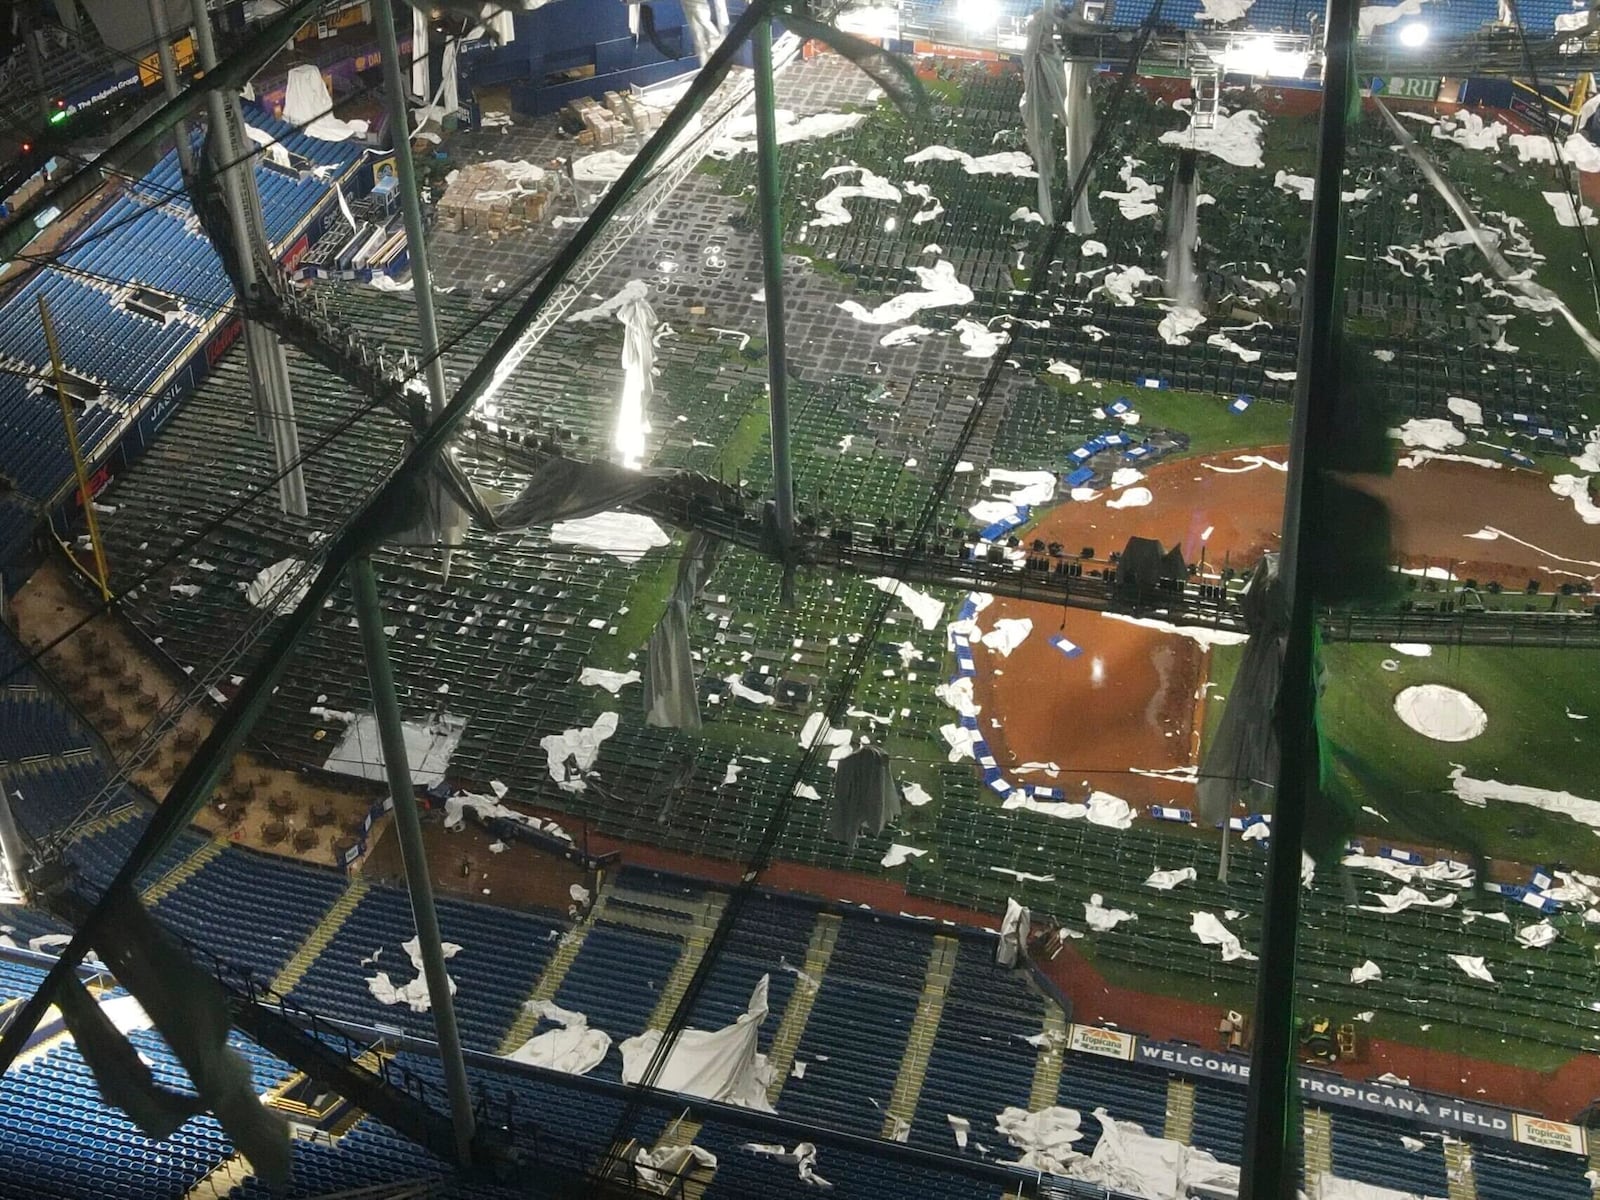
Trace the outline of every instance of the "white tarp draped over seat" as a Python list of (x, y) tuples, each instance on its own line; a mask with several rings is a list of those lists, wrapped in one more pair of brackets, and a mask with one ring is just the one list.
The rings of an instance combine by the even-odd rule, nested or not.
[(1238, 937), (1227, 929), (1214, 914), (1202, 911), (1192, 912), (1191, 930), (1203, 944), (1221, 947), (1223, 962), (1241, 959), (1255, 962), (1256, 956), (1244, 950)]
[(1238, 1196), (1240, 1168), (1220, 1162), (1212, 1155), (1171, 1139), (1152, 1137), (1135, 1124), (1115, 1121), (1101, 1107), (1091, 1114), (1101, 1123), (1102, 1132), (1091, 1156), (1068, 1164), (1067, 1175), (1099, 1184), (1107, 1188), (1153, 1200), (1186, 1200), (1198, 1192), (1210, 1197)]
[[(380, 971), (367, 979), (369, 991), (378, 1002), (387, 1005), (405, 1004), (414, 1012), (428, 1012), (432, 1007), (421, 958), (419, 937), (414, 937), (402, 945), (416, 973), (415, 978), (400, 986), (393, 983), (387, 972)], [(452, 942), (441, 942), (443, 958), (453, 958), (463, 947)], [(450, 995), (455, 996), (457, 989), (455, 980), (447, 975)]]
[(1033, 1112), (1017, 1107), (1008, 1107), (996, 1116), (996, 1127), (1022, 1155), (1016, 1162), (1028, 1168), (1058, 1174), (1067, 1174), (1067, 1164), (1083, 1157), (1072, 1146), (1084, 1137), (1081, 1129), (1081, 1114), (1076, 1110), (1058, 1106), (1051, 1106)]
[(1342, 1178), (1329, 1174), (1320, 1175), (1310, 1194), (1310, 1200), (1439, 1200), (1434, 1197), (1423, 1197), (1416, 1193), (1402, 1191)]
[(313, 64), (302, 64), (290, 68), (286, 80), (282, 119), (288, 124), (300, 128), (307, 136), (327, 141), (342, 141), (367, 132), (370, 124), (361, 119), (346, 121), (332, 115), (333, 100), (319, 67)]
[(558, 1027), (533, 1036), (506, 1057), (514, 1061), (574, 1074), (586, 1074), (602, 1062), (612, 1045), (612, 1038), (602, 1030), (588, 1028), (586, 1014), (562, 1008), (548, 1001), (534, 1001), (525, 1006), (536, 1010), (541, 1018), (555, 1023)]
[[(773, 1073), (766, 1057), (758, 1052), (759, 1031), (767, 1016), (769, 976), (763, 975), (755, 986), (745, 1013), (728, 1026), (716, 1031), (685, 1029), (680, 1032), (654, 1084), (660, 1089), (772, 1112), (766, 1095)], [(634, 1084), (643, 1077), (664, 1035), (660, 1030), (650, 1030), (621, 1043), (623, 1083)]]
[(1003, 919), (995, 954), (996, 963), (1003, 967), (1014, 967), (1025, 957), (1030, 933), (1031, 913), (1027, 907), (1008, 897), (1006, 912)]

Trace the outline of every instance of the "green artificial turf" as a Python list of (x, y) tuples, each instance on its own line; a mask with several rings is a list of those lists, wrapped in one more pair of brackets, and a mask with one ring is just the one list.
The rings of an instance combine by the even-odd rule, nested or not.
[[(1324, 647), (1324, 659), (1331, 676), (1321, 705), (1326, 736), (1367, 764), (1378, 787), (1361, 789), (1359, 804), (1383, 814), (1357, 813), (1360, 832), (1485, 853), (1526, 863), (1565, 862), (1589, 871), (1600, 870), (1600, 838), (1573, 820), (1528, 806), (1494, 802), (1480, 809), (1463, 804), (1450, 789), (1452, 764), (1461, 764), (1471, 778), (1493, 779), (1600, 799), (1596, 764), (1600, 759), (1600, 655), (1594, 652), (1492, 647), (1436, 647), (1432, 658), (1409, 658), (1384, 645), (1337, 644)], [(1437, 742), (1407, 729), (1392, 710), (1393, 699), (1403, 687), (1435, 682), (1463, 690), (1484, 708), (1489, 722), (1481, 737), (1462, 743)], [(1398, 671), (1384, 671), (1380, 665), (1385, 658), (1400, 663)], [(1592, 718), (1578, 721), (1567, 716), (1569, 709)]]
[(1206, 455), (1225, 451), (1280, 446), (1288, 443), (1292, 410), (1289, 405), (1268, 401), (1257, 401), (1239, 415), (1227, 408), (1234, 398), (1176, 389), (1144, 390), (1125, 383), (1106, 382), (1102, 388), (1095, 388), (1087, 381), (1070, 385), (1060, 376), (1044, 374), (1042, 380), (1099, 408), (1125, 397), (1138, 411), (1140, 422), (1129, 430), (1136, 435), (1145, 429), (1166, 428), (1185, 433), (1190, 437), (1190, 448), (1182, 455), (1171, 455), (1167, 458)]

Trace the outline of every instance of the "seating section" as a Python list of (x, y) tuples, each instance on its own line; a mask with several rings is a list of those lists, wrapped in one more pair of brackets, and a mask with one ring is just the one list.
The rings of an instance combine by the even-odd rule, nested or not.
[(1196, 1087), (1191, 1144), (1208, 1151), (1222, 1161), (1237, 1165), (1242, 1160), (1242, 1141), (1245, 1113), (1245, 1089), (1212, 1084), (1203, 1084)]
[[(169, 1138), (157, 1142), (143, 1136), (126, 1116), (102, 1102), (93, 1076), (73, 1043), (67, 1040), (0, 1076), (0, 1103), (8, 1116), (0, 1130), (0, 1195), (74, 1198), (90, 1196), (135, 1200), (181, 1196), (232, 1153), (232, 1147), (216, 1120), (207, 1114), (192, 1118)], [(194, 1093), (185, 1073), (158, 1034), (136, 1030), (129, 1038), (160, 1084), (176, 1091)], [(250, 1059), (256, 1088), (264, 1090), (288, 1076), (288, 1068), (234, 1036), (231, 1043)]]
[(1590, 1163), (1581, 1156), (1501, 1143), (1476, 1142), (1472, 1146), (1472, 1160), (1478, 1198), (1485, 1200), (1593, 1200), (1593, 1188), (1586, 1177)]
[[(463, 947), (446, 965), (457, 986), (455, 1005), (464, 1046), (492, 1053), (529, 994), (553, 947), (560, 927), (549, 919), (440, 896), (437, 907), (443, 939)], [(413, 1011), (404, 1004), (382, 1005), (374, 999), (367, 981), (384, 971), (396, 987), (404, 986), (420, 974), (401, 947), (416, 934), (408, 896), (394, 887), (376, 886), (364, 897), (291, 994), (291, 998), (320, 1015), (398, 1027), (417, 1036), (432, 1037), (432, 1014)]]
[(1135, 1065), (1089, 1055), (1070, 1055), (1064, 1067), (1058, 1094), (1058, 1104), (1078, 1110), (1085, 1116), (1082, 1127), (1085, 1137), (1074, 1147), (1084, 1153), (1091, 1152), (1099, 1138), (1100, 1126), (1090, 1115), (1095, 1108), (1104, 1107), (1113, 1119), (1134, 1122), (1154, 1137), (1164, 1134), (1168, 1077), (1163, 1073)]
[[(232, 965), (249, 971), (263, 982), (271, 980), (345, 888), (345, 881), (337, 874), (238, 848), (216, 856), (164, 897), (155, 908), (155, 915), (168, 927)], [(263, 929), (262, 913), (273, 913), (271, 929)]]
[(1334, 1173), (1343, 1178), (1404, 1190), (1431, 1197), (1445, 1197), (1449, 1189), (1441, 1142), (1437, 1135), (1423, 1138), (1423, 1150), (1406, 1152), (1400, 1141), (1401, 1136), (1419, 1137), (1421, 1130), (1391, 1120), (1367, 1116), (1342, 1109), (1332, 1112), (1332, 1161)]
[(605, 1031), (618, 1041), (642, 1032), (658, 1001), (662, 986), (681, 954), (682, 944), (678, 940), (602, 922), (589, 930), (579, 954), (556, 996), (557, 1005), (585, 1013), (591, 1026)]
[[(48, 302), (65, 366), (87, 392), (75, 404), (80, 442), (87, 460), (97, 462), (164, 388), (173, 371), (196, 350), (232, 299), (231, 286), (188, 201), (174, 151), (167, 154), (148, 175), (111, 200), (60, 254), (59, 263), (29, 277), (0, 304), (0, 363), (12, 369), (0, 376), (0, 475), (23, 497), (50, 503), (70, 480), (72, 467), (55, 392), (35, 381), (49, 376), (50, 359), (37, 306), (41, 295)], [(287, 239), (329, 197), (329, 183), (309, 172), (301, 179), (258, 165), (256, 172), (269, 239), (280, 253), (288, 249)], [(311, 139), (252, 105), (246, 105), (246, 122), (281, 140), (291, 153), (342, 178), (359, 156), (359, 146)], [(130, 284), (160, 292), (178, 304), (177, 311), (162, 321), (123, 307)], [(8, 505), (9, 516), (0, 521), (0, 550), (16, 545), (20, 536), (6, 526), (24, 526), (25, 517)]]

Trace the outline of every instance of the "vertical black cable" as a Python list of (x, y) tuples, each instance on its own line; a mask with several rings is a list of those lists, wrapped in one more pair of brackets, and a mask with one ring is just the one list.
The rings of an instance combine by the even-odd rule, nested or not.
[(1301, 563), (1322, 535), (1323, 469), (1338, 389), (1339, 255), (1341, 193), (1348, 123), (1354, 98), (1354, 48), (1359, 0), (1329, 0), (1318, 155), (1287, 484), (1280, 578), (1291, 610), (1275, 719), (1281, 755), (1264, 896), (1264, 917), (1254, 1019), (1254, 1039), (1244, 1136), (1240, 1200), (1293, 1200), (1301, 1171), (1295, 1001), (1303, 844), (1308, 810), (1320, 763), (1314, 678), (1316, 638), (1313, 587)]

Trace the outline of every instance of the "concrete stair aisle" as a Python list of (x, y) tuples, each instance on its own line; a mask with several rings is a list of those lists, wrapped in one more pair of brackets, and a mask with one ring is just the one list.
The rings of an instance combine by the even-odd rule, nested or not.
[(147, 906), (154, 906), (201, 870), (207, 863), (221, 854), (228, 844), (225, 840), (213, 838), (204, 843), (186, 858), (143, 890), (142, 897)]
[(1477, 1200), (1478, 1195), (1470, 1145), (1459, 1140), (1445, 1137), (1443, 1147), (1447, 1176), (1449, 1200)]
[(1048, 1000), (1044, 1016), (1043, 1031), (1046, 1036), (1039, 1049), (1029, 1100), (1030, 1111), (1036, 1111), (1056, 1104), (1063, 1070), (1065, 1049), (1068, 1036), (1068, 1025), (1063, 1012), (1054, 1000)]
[(357, 874), (350, 877), (348, 885), (273, 979), (270, 986), (279, 996), (286, 996), (300, 983), (318, 956), (326, 949), (370, 888), (364, 876)]
[[(723, 893), (708, 893), (696, 904), (679, 958), (663, 987), (657, 1004), (646, 1028), (660, 1030), (666, 1028), (683, 997), (689, 983), (703, 959), (710, 939), (727, 904), (727, 898)], [(623, 924), (631, 923), (639, 914), (630, 912)], [(613, 907), (611, 920), (616, 923), (620, 909)]]
[(838, 938), (841, 922), (836, 914), (818, 912), (800, 976), (796, 982), (768, 1051), (768, 1058), (773, 1074), (767, 1097), (769, 1102), (775, 1105), (791, 1073), (797, 1051)]
[(902, 1060), (886, 1111), (881, 1136), (896, 1141), (905, 1141), (909, 1134), (955, 966), (959, 943), (956, 938), (940, 935), (935, 937), (927, 966), (924, 985)]
[(602, 890), (582, 921), (561, 937), (558, 947), (546, 964), (533, 990), (504, 1036), (496, 1052), (500, 1056), (510, 1055), (532, 1037), (540, 1019), (533, 1006), (541, 1001), (553, 1001), (582, 948), (589, 931), (608, 911), (608, 894)]
[(225, 1160), (195, 1183), (185, 1195), (185, 1200), (224, 1200), (235, 1190), (254, 1177), (254, 1170), (242, 1155), (234, 1154)]
[(1324, 1175), (1332, 1173), (1333, 1165), (1332, 1158), (1331, 1123), (1329, 1115), (1325, 1110), (1315, 1107), (1304, 1110), (1304, 1160), (1305, 1180), (1309, 1191), (1315, 1187), (1318, 1180)]
[(1191, 1143), (1193, 1132), (1196, 1090), (1193, 1084), (1186, 1080), (1171, 1078), (1168, 1084), (1166, 1112), (1163, 1131), (1163, 1137), (1187, 1144)]

